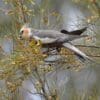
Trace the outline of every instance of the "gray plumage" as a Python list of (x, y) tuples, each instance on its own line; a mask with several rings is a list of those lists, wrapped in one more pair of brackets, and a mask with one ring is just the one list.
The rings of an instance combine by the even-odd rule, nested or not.
[(32, 37), (36, 39), (37, 40), (42, 40), (40, 41), (44, 44), (58, 43), (62, 43), (74, 40), (80, 38), (88, 36), (86, 35), (81, 36), (79, 35), (72, 35), (64, 34), (58, 31), (52, 30), (41, 30), (31, 29), (32, 35)]
[[(88, 35), (80, 35), (88, 28), (85, 28), (78, 30), (70, 32), (69, 32), (65, 30), (61, 30), (61, 32), (53, 30), (40, 30), (27, 27), (25, 27), (25, 30), (28, 30), (28, 34), (29, 36), (27, 37), (33, 38), (37, 41), (40, 40), (43, 46), (43, 48), (55, 48), (60, 51), (59, 47), (60, 48), (63, 47), (67, 48), (72, 51), (80, 58), (84, 60), (88, 59), (91, 60), (91, 58), (90, 58), (84, 53), (77, 48), (72, 44), (70, 42), (76, 39), (83, 38), (81, 37), (85, 37)], [(24, 28), (22, 28), (20, 32), (21, 32), (21, 33), (23, 37), (24, 32)]]
[(84, 53), (74, 46), (73, 44), (69, 43), (63, 43), (63, 46), (74, 52), (80, 59), (80, 60), (84, 62), (86, 58), (87, 59), (91, 61), (93, 60)]

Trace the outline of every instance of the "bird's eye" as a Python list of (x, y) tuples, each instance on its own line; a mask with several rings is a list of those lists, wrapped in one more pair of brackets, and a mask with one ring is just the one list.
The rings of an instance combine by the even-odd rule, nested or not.
[(21, 31), (20, 34), (23, 34), (24, 31)]

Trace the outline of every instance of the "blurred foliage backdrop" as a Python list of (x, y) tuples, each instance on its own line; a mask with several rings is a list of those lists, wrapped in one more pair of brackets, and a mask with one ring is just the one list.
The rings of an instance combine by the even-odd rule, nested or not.
[[(99, 83), (100, 77), (99, 73), (100, 73), (99, 63), (100, 59), (100, 46), (99, 48), (100, 43), (99, 38), (100, 40), (100, 33), (99, 35), (100, 29), (100, 4), (99, 0), (43, 0), (1, 0), (0, 3), (0, 100), (57, 100), (100, 100), (100, 87)], [(97, 63), (88, 62), (82, 63), (76, 59), (74, 55), (69, 51), (62, 48), (60, 53), (63, 57), (65, 59), (54, 64), (45, 64), (44, 59), (48, 56), (41, 53), (41, 42), (38, 46), (34, 41), (21, 41), (18, 39), (19, 31), (23, 24), (28, 23), (34, 28), (43, 29), (47, 29), (60, 30), (64, 28), (70, 31), (81, 28), (87, 26), (88, 28), (87, 32), (83, 34), (88, 34), (89, 37), (79, 41), (74, 42), (81, 50), (85, 52), (94, 59)]]

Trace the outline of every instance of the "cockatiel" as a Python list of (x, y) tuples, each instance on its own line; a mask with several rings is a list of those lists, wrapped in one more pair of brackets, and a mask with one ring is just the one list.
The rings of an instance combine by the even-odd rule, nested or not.
[(71, 42), (71, 41), (84, 37), (88, 36), (86, 35), (80, 35), (88, 28), (86, 27), (82, 29), (70, 32), (69, 32), (65, 30), (61, 30), (60, 32), (55, 30), (41, 30), (32, 28), (26, 25), (27, 26), (23, 26), (20, 31), (20, 38), (23, 39), (31, 39), (29, 38), (33, 39), (32, 38), (37, 41), (41, 41), (43, 47), (50, 48), (55, 48), (59, 51), (60, 48), (63, 47), (67, 48), (73, 52), (82, 60), (86, 60), (87, 59), (91, 60), (91, 58), (89, 57), (84, 53), (74, 46)]

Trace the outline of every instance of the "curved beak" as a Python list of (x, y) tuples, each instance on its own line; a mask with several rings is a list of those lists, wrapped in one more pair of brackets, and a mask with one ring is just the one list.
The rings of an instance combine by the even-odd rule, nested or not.
[(23, 39), (21, 35), (19, 35), (19, 39), (22, 40)]

